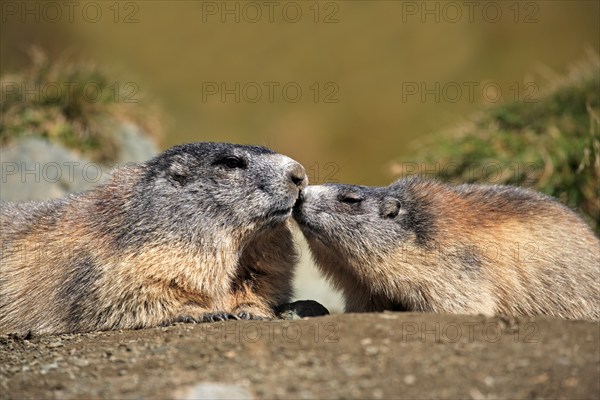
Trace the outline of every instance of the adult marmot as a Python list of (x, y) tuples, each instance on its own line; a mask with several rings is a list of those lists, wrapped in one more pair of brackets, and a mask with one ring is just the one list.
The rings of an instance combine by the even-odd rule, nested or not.
[(19, 332), (51, 333), (148, 327), (180, 321), (211, 321), (232, 318), (271, 318), (275, 306), (289, 301), (296, 253), (291, 234), (286, 224), (299, 193), (307, 182), (304, 168), (294, 160), (262, 147), (214, 143), (194, 143), (174, 147), (145, 163), (116, 170), (109, 182), (90, 191), (47, 202), (5, 203), (1, 205), (0, 222), (2, 247), (0, 272), (0, 333)]
[(451, 186), (432, 181), (411, 178), (399, 181), (387, 187), (371, 187), (333, 184), (306, 187), (294, 210), (294, 215), (307, 239), (314, 258), (321, 270), (344, 294), (347, 312), (360, 312), (390, 310), (521, 315), (543, 314), (572, 319), (599, 319), (600, 242), (585, 223), (574, 213), (551, 198), (529, 190), (506, 186), (467, 185)]

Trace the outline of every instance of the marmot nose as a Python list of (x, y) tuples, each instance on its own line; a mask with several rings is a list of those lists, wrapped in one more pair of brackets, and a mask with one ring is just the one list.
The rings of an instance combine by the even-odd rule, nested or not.
[(301, 165), (296, 163), (289, 169), (287, 174), (292, 183), (301, 190), (307, 187), (308, 181), (305, 170)]

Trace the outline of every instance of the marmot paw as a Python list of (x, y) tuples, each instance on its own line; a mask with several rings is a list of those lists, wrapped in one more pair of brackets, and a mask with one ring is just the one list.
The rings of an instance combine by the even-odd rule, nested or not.
[(178, 316), (168, 320), (166, 320), (159, 324), (159, 326), (170, 326), (177, 323), (198, 323), (202, 322), (199, 318), (193, 317), (189, 315), (180, 315)]
[(238, 319), (243, 320), (268, 320), (271, 319), (265, 316), (253, 314), (247, 311), (241, 311), (237, 313), (237, 315)]
[(236, 320), (240, 319), (239, 317), (233, 314), (224, 312), (216, 312), (214, 313), (210, 313), (204, 314), (200, 317), (201, 321), (199, 322), (215, 322), (231, 320)]

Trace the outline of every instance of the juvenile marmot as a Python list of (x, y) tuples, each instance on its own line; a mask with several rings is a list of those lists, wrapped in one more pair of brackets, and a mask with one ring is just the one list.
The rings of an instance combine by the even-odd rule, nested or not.
[(574, 319), (599, 319), (600, 242), (585, 223), (574, 213), (551, 198), (529, 190), (506, 186), (466, 185), (454, 186), (413, 178), (399, 181), (387, 187), (372, 187), (332, 184), (306, 187), (294, 210), (294, 215), (308, 241), (312, 254), (321, 271), (344, 293), (346, 312), (362, 312), (387, 310), (518, 315), (542, 314)]
[(213, 143), (193, 143), (174, 147), (147, 162), (116, 170), (110, 182), (95, 189), (58, 200), (34, 203), (6, 203), (1, 205), (0, 333), (31, 331), (37, 333), (54, 333), (148, 327), (180, 321), (211, 321), (232, 318), (272, 318), (274, 307), (290, 300), (296, 251), (287, 223), (300, 190), (308, 184), (304, 168), (293, 160), (263, 147)]

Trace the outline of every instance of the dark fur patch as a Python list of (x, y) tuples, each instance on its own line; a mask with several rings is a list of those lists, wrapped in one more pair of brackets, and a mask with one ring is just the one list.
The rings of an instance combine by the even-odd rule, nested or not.
[(478, 252), (477, 246), (471, 245), (464, 245), (457, 250), (456, 257), (462, 270), (463, 271), (469, 274), (474, 274), (480, 272), (482, 268), (483, 261), (481, 256)]
[(435, 238), (435, 220), (436, 222), (435, 212), (431, 208), (429, 204), (417, 201), (409, 195), (401, 197), (401, 205), (406, 211), (406, 213), (402, 220), (402, 226), (415, 234), (417, 244), (424, 247), (430, 247)]
[(417, 244), (424, 247), (430, 248), (434, 243), (436, 232), (436, 220), (440, 217), (436, 214), (440, 211), (435, 209), (430, 195), (425, 195), (429, 192), (422, 186), (429, 184), (417, 178), (413, 178), (398, 181), (386, 188), (386, 193), (398, 199), (402, 208), (406, 212), (401, 221), (402, 228), (415, 234)]
[(258, 269), (251, 265), (243, 265), (239, 270), (234, 278), (231, 283), (231, 292), (237, 292), (242, 291), (245, 287), (257, 289), (257, 285), (260, 278), (264, 277), (266, 274), (265, 272)]
[(95, 292), (95, 286), (100, 277), (100, 271), (89, 255), (86, 255), (73, 262), (64, 283), (60, 289), (59, 298), (63, 300), (65, 305), (65, 320), (70, 330), (76, 331), (80, 329), (81, 321), (89, 319), (89, 311), (88, 307), (98, 307), (97, 300), (97, 295)]
[(149, 242), (156, 228), (151, 219), (145, 217), (151, 215), (151, 210), (147, 203), (149, 200), (142, 197), (142, 201), (136, 199), (135, 210), (131, 210), (131, 204), (125, 203), (123, 199), (111, 195), (112, 197), (95, 199), (93, 205), (93, 209), (95, 213), (94, 222), (90, 229), (98, 232), (100, 236), (111, 242), (117, 252), (127, 249), (141, 249)]

